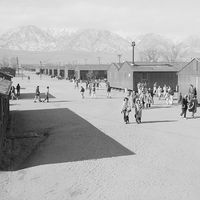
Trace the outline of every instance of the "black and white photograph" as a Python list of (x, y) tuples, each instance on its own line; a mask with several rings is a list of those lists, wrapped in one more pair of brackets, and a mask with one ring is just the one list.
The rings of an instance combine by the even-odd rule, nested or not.
[(0, 0), (0, 200), (200, 200), (200, 8), (200, 1), (195, 0), (51, 0)]

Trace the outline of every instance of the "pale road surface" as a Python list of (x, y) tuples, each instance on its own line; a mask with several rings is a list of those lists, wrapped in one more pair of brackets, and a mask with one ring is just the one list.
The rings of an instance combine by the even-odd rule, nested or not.
[(41, 86), (41, 92), (45, 91), (45, 87), (49, 85), (51, 94), (56, 97), (49, 103), (33, 103), (32, 99), (26, 99), (11, 102), (11, 108), (22, 122), (24, 131), (36, 126), (40, 128), (49, 128), (50, 132), (48, 139), (41, 144), (23, 164), (22, 169), (11, 172), (0, 172), (0, 200), (98, 200), (165, 200), (200, 200), (200, 118), (184, 120), (179, 117), (180, 111), (180, 106), (168, 107), (164, 105), (154, 105), (152, 109), (143, 111), (142, 124), (136, 124), (131, 113), (131, 124), (124, 124), (120, 112), (124, 93), (115, 91), (112, 92), (113, 99), (106, 99), (106, 90), (98, 90), (96, 99), (89, 98), (86, 90), (86, 99), (81, 99), (79, 90), (75, 90), (73, 84), (64, 80), (57, 80), (44, 76), (40, 79), (33, 75), (30, 82), (25, 78), (14, 78), (14, 84), (20, 83), (23, 88), (21, 93), (34, 93), (36, 84)]

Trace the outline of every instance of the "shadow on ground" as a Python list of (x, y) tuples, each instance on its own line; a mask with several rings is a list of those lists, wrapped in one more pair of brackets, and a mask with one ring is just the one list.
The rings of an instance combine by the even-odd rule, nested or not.
[[(35, 95), (35, 93), (21, 93), (20, 95), (20, 99), (34, 99)], [(45, 93), (41, 93), (40, 96), (41, 98), (45, 98)], [(49, 93), (49, 98), (55, 98), (55, 96), (54, 96), (50, 94)]]
[(167, 123), (176, 122), (179, 120), (157, 120), (155, 121), (142, 121), (143, 124), (148, 123)]
[(191, 116), (186, 118), (189, 120), (198, 119), (200, 118), (200, 116), (196, 116), (192, 117)]
[[(20, 135), (25, 135), (30, 133), (37, 132), (36, 133), (42, 130), (48, 130), (48, 137), (35, 147), (33, 151), (27, 155), (25, 160), (21, 164), (16, 167), (9, 169), (14, 170), (18, 170), (31, 167), (40, 165), (58, 163), (96, 159), (106, 158), (120, 156), (134, 155), (134, 153), (110, 137), (105, 134), (87, 121), (70, 110), (68, 109), (50, 109), (46, 110), (40, 110), (18, 111), (13, 111), (12, 113), (15, 117), (15, 126), (14, 128), (16, 137), (20, 138)], [(29, 150), (27, 149), (23, 149), (23, 153)]]
[(158, 109), (171, 108), (173, 106), (165, 105), (159, 104), (161, 105), (153, 105), (149, 108), (147, 109)]
[(64, 100), (52, 100), (48, 102), (51, 103), (63, 103), (70, 102), (72, 101)]

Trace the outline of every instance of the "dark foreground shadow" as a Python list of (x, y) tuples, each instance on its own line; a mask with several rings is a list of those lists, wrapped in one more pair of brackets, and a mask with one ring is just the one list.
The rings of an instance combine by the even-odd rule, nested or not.
[[(19, 100), (20, 99), (34, 99), (35, 95), (35, 93), (21, 93), (20, 96)], [(45, 98), (45, 93), (41, 93), (40, 96), (41, 98)], [(55, 96), (54, 96), (50, 94), (49, 93), (49, 98), (55, 98)]]
[[(33, 150), (20, 165), (10, 170), (18, 170), (35, 166), (47, 164), (60, 163), (67, 162), (80, 161), (94, 159), (108, 158), (112, 157), (121, 156), (134, 155), (134, 153), (110, 137), (105, 134), (90, 123), (70, 110), (68, 109), (50, 109), (46, 110), (40, 110), (18, 111), (13, 111), (12, 113), (15, 117), (15, 132), (19, 139), (24, 133), (28, 134), (34, 132), (38, 132), (45, 129), (48, 130), (48, 137)], [(27, 149), (23, 149), (24, 153)]]

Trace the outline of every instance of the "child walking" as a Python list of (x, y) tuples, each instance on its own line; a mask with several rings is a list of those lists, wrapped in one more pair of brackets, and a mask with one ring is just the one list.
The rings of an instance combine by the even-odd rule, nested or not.
[(127, 97), (125, 97), (123, 102), (121, 114), (122, 112), (124, 115), (124, 121), (127, 125), (129, 122), (129, 113), (131, 112), (131, 108), (129, 100)]
[(192, 118), (194, 118), (194, 115), (197, 111), (197, 103), (198, 105), (196, 97), (193, 95), (191, 95), (188, 106), (188, 111), (192, 113)]
[(45, 99), (42, 101), (45, 102), (45, 101), (49, 102), (49, 86), (47, 86), (47, 89), (45, 95)]
[(111, 87), (109, 81), (107, 84), (107, 98), (111, 98)]
[(89, 83), (88, 88), (89, 92), (89, 96), (93, 95), (92, 94), (92, 83)]
[(181, 116), (185, 117), (183, 118), (186, 119), (186, 114), (188, 107), (188, 99), (187, 101), (188, 96), (186, 95), (182, 98), (181, 103), (181, 105), (182, 111), (180, 115)]
[(37, 99), (40, 103), (41, 102), (40, 95), (39, 86), (37, 86), (36, 89), (35, 98), (34, 99), (34, 103), (36, 103)]
[(136, 121), (138, 124), (141, 123), (142, 111), (143, 106), (140, 100), (141, 99), (137, 99), (135, 105), (135, 117)]
[(92, 97), (95, 98), (96, 96), (96, 85), (97, 84), (93, 83), (92, 90)]
[(84, 99), (84, 94), (85, 90), (83, 86), (81, 86), (81, 90), (80, 91), (82, 99)]

